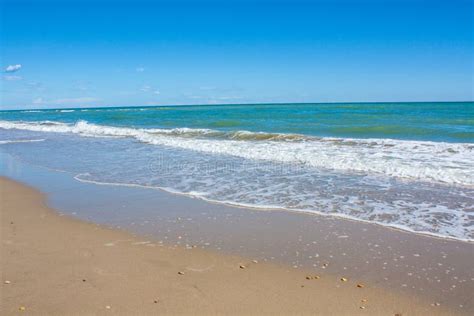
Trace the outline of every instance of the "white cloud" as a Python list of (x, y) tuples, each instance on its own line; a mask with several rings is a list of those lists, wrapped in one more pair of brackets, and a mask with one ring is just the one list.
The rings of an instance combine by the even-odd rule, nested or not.
[(143, 86), (141, 89), (140, 87), (140, 91), (147, 92), (148, 92), (152, 89), (151, 86), (147, 85)]
[(155, 95), (160, 95), (161, 93), (158, 89), (154, 88), (153, 87), (148, 85), (145, 85), (140, 88), (140, 91), (147, 93), (151, 93)]
[(88, 83), (84, 82), (76, 82), (75, 84), (74, 82), (73, 89), (81, 91), (87, 91), (88, 89)]
[(68, 104), (85, 103), (89, 103), (97, 101), (99, 101), (99, 99), (91, 97), (81, 97), (77, 98), (70, 98), (58, 99), (50, 103), (63, 104)]
[(38, 82), (27, 82), (26, 85), (30, 88), (28, 89), (39, 91), (44, 91), (45, 89), (45, 88), (42, 83)]
[(233, 100), (240, 99), (240, 97), (236, 96), (221, 96), (217, 97), (217, 99), (222, 100)]
[(39, 97), (37, 98), (36, 98), (31, 102), (34, 104), (43, 104), (44, 102), (43, 98)]
[(143, 67), (138, 67), (134, 70), (136, 70), (136, 72), (144, 72), (145, 70), (145, 68)]
[(93, 102), (100, 101), (100, 99), (89, 97), (67, 98), (53, 100), (49, 99), (45, 99), (42, 97), (37, 97), (32, 100), (32, 104), (37, 105), (64, 105), (71, 104), (75, 105), (78, 104), (85, 104)]
[(6, 72), (10, 73), (15, 72), (21, 69), (22, 67), (22, 65), (21, 64), (17, 64), (15, 65), (10, 65), (5, 68), (5, 72)]
[(13, 75), (5, 75), (4, 77), (3, 75), (3, 79), (7, 81), (16, 81), (24, 79), (22, 78), (24, 77)]

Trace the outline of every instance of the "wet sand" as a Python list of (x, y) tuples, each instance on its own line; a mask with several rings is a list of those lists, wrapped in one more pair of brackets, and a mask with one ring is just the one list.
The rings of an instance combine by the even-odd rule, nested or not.
[(171, 246), (140, 238), (123, 231), (109, 228), (61, 215), (46, 206), (45, 196), (34, 189), (5, 178), (0, 178), (1, 198), (1, 260), (2, 274), (0, 314), (7, 315), (20, 313), (57, 315), (74, 314), (78, 315), (105, 314), (278, 314), (367, 315), (452, 315), (458, 313), (442, 305), (438, 306), (423, 298), (401, 294), (369, 283), (362, 277), (358, 279), (327, 273), (316, 274), (304, 269), (296, 269), (283, 265), (261, 262), (254, 262), (249, 258), (221, 254), (195, 247)]

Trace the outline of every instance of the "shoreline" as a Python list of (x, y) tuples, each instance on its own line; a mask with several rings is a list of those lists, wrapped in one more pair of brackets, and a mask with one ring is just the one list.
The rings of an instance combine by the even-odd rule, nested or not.
[(440, 240), (446, 240), (465, 243), (474, 245), (474, 239), (465, 239), (449, 236), (442, 235), (425, 231), (416, 231), (406, 227), (366, 220), (342, 214), (332, 214), (316, 211), (312, 211), (301, 209), (291, 209), (280, 207), (260, 207), (253, 205), (248, 205), (236, 203), (216, 201), (216, 200), (207, 199), (203, 197), (190, 194), (173, 191), (162, 187), (156, 187), (137, 184), (112, 183), (106, 182), (102, 182), (80, 179), (81, 174), (77, 174), (72, 177), (77, 181), (84, 183), (103, 186), (112, 186), (137, 188), (149, 190), (155, 190), (187, 198), (201, 200), (207, 203), (235, 208), (259, 211), (268, 212), (284, 212), (300, 214), (314, 215), (333, 218), (379, 226), (387, 229), (391, 229), (396, 231), (418, 235), (418, 236), (432, 238)]
[(452, 315), (456, 312), (423, 299), (388, 291), (361, 280), (351, 279), (342, 282), (343, 275), (319, 274), (319, 279), (314, 278), (314, 272), (266, 262), (253, 263), (252, 259), (222, 254), (198, 248), (172, 247), (138, 237), (124, 231), (107, 228), (66, 216), (60, 216), (56, 211), (45, 206), (45, 196), (34, 189), (4, 177), (0, 177), (2, 198), (2, 314), (13, 314), (23, 307), (29, 312), (35, 314), (100, 314), (108, 311), (117, 314), (141, 313), (188, 314), (327, 314), (350, 315), (411, 314)]

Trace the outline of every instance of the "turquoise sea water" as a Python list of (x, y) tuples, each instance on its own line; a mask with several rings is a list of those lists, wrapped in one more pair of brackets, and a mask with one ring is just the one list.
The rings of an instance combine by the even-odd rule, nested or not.
[(119, 108), (77, 109), (9, 111), (0, 111), (1, 119), (19, 121), (37, 121), (46, 120), (71, 123), (83, 120), (92, 123), (104, 125), (149, 128), (175, 128), (179, 127), (220, 130), (225, 131), (243, 130), (257, 132), (300, 134), (318, 136), (367, 138), (387, 138), (413, 140), (426, 140), (456, 142), (474, 142), (474, 102), (457, 102), (455, 103), (351, 103), (329, 104), (280, 104), (185, 106), (129, 107)]
[(472, 241), (474, 237), (474, 102), (458, 102), (454, 103), (352, 103), (330, 104), (280, 104), (144, 107), (0, 111), (0, 149), (28, 162), (71, 173), (77, 180), (103, 184), (146, 186), (216, 202), (266, 209), (272, 208), (344, 217), (395, 227), (415, 232)]

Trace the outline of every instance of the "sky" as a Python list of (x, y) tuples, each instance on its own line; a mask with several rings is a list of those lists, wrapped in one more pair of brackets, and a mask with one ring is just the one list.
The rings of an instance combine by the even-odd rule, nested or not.
[(0, 84), (0, 104), (3, 109), (108, 106), (304, 102), (459, 101), (472, 101), (474, 97), (474, 0), (424, 1), (420, 0), (360, 1), (353, 0), (275, 1), (268, 0), (214, 1), (76, 0), (50, 1), (0, 0), (0, 65), (2, 69)]

